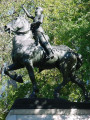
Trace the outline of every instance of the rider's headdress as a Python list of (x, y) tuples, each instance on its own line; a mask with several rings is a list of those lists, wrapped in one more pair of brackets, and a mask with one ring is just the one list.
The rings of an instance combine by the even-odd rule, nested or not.
[(42, 12), (43, 12), (43, 8), (41, 7), (36, 7), (36, 9), (38, 9)]

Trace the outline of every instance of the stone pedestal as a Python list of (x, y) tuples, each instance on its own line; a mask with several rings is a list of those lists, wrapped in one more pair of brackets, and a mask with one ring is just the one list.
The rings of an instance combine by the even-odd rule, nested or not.
[(25, 98), (23, 99), (17, 99), (13, 105), (11, 109), (6, 118), (6, 120), (90, 120), (90, 103), (81, 103), (69, 102), (64, 100), (58, 99), (31, 99)]

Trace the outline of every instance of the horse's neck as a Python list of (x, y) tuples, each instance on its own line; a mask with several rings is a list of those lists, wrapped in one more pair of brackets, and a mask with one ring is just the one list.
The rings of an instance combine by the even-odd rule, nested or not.
[(29, 45), (35, 42), (33, 38), (33, 36), (31, 32), (32, 31), (29, 31), (25, 34), (16, 34), (13, 40), (15, 40), (12, 42), (15, 42), (17, 44)]
[(23, 26), (19, 31), (19, 32), (23, 32), (30, 31), (30, 25), (27, 21), (25, 22), (24, 22)]

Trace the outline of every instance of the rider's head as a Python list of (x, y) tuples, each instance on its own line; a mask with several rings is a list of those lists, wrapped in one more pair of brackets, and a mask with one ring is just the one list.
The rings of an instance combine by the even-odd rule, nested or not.
[(35, 14), (37, 15), (38, 14), (42, 14), (43, 12), (43, 8), (39, 7), (36, 7)]

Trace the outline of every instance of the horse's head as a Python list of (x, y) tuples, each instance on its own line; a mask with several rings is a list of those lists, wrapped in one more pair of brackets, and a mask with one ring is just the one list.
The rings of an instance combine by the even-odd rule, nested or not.
[(5, 31), (8, 31), (10, 34), (11, 31), (17, 34), (18, 33), (23, 33), (23, 34), (30, 30), (30, 26), (29, 22), (24, 18), (26, 17), (20, 16), (18, 17), (17, 17), (6, 25), (5, 27)]

